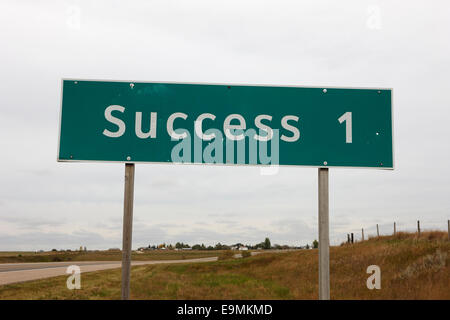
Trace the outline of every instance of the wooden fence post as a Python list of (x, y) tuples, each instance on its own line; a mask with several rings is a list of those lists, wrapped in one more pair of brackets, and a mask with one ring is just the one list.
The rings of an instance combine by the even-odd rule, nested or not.
[(418, 237), (420, 237), (421, 230), (420, 229), (420, 222), (418, 219), (417, 223)]

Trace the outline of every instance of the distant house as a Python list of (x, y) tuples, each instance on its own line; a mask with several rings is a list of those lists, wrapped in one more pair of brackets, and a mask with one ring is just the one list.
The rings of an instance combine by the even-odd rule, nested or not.
[(245, 251), (249, 249), (248, 247), (244, 246), (241, 247), (240, 246), (238, 250), (243, 251)]

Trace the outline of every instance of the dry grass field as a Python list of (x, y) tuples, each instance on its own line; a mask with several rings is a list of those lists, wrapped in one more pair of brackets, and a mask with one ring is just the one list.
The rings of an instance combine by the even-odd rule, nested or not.
[(28, 251), (0, 251), (0, 258), (9, 257), (11, 257), (20, 255), (25, 256), (34, 255), (39, 254), (34, 252)]
[[(57, 252), (44, 252), (40, 253), (28, 252), (0, 252), (0, 263), (42, 262), (83, 261), (121, 261), (122, 257), (122, 252), (118, 250), (116, 251), (85, 251)], [(166, 260), (189, 259), (208, 257), (218, 256), (221, 251), (209, 250), (182, 250), (178, 251), (172, 250), (153, 250), (140, 253), (132, 252), (132, 260), (137, 261), (160, 260)]]
[[(270, 253), (239, 259), (230, 258), (204, 264), (154, 265), (133, 267), (131, 283), (131, 299), (318, 299), (318, 265), (317, 250), (300, 250), (281, 253)], [(420, 239), (414, 234), (400, 233), (395, 236), (385, 236), (350, 245), (344, 245), (331, 248), (331, 299), (450, 299), (450, 243), (446, 232), (422, 232)], [(66, 276), (0, 287), (0, 299), (120, 299), (120, 269), (82, 274), (81, 282), (82, 289), (70, 291), (66, 287)], [(367, 266), (375, 264), (381, 268), (381, 290), (368, 290), (365, 282), (369, 276), (366, 272)]]

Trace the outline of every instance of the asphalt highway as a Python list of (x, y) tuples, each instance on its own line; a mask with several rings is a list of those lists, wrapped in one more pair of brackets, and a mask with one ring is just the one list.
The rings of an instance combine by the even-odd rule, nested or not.
[[(10, 284), (15, 283), (41, 279), (65, 275), (70, 276), (66, 272), (68, 266), (75, 265), (79, 266), (81, 273), (110, 269), (121, 268), (121, 261), (71, 261), (69, 262), (57, 262), (35, 263), (12, 263), (0, 264), (0, 285)], [(190, 259), (178, 260), (165, 260), (143, 261), (136, 261), (132, 262), (132, 266), (155, 264), (191, 263), (216, 261), (218, 257), (209, 257), (205, 258)]]

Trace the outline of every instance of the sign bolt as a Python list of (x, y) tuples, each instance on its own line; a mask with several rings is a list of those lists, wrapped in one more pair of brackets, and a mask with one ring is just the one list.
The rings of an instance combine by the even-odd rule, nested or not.
[(327, 89), (323, 89), (323, 93), (327, 93)]
[(327, 161), (324, 161), (323, 164), (326, 165), (327, 165)]
[(127, 156), (127, 159), (128, 161), (132, 159), (131, 158), (130, 156)]
[(130, 83), (131, 90), (132, 89), (134, 88), (134, 83)]

